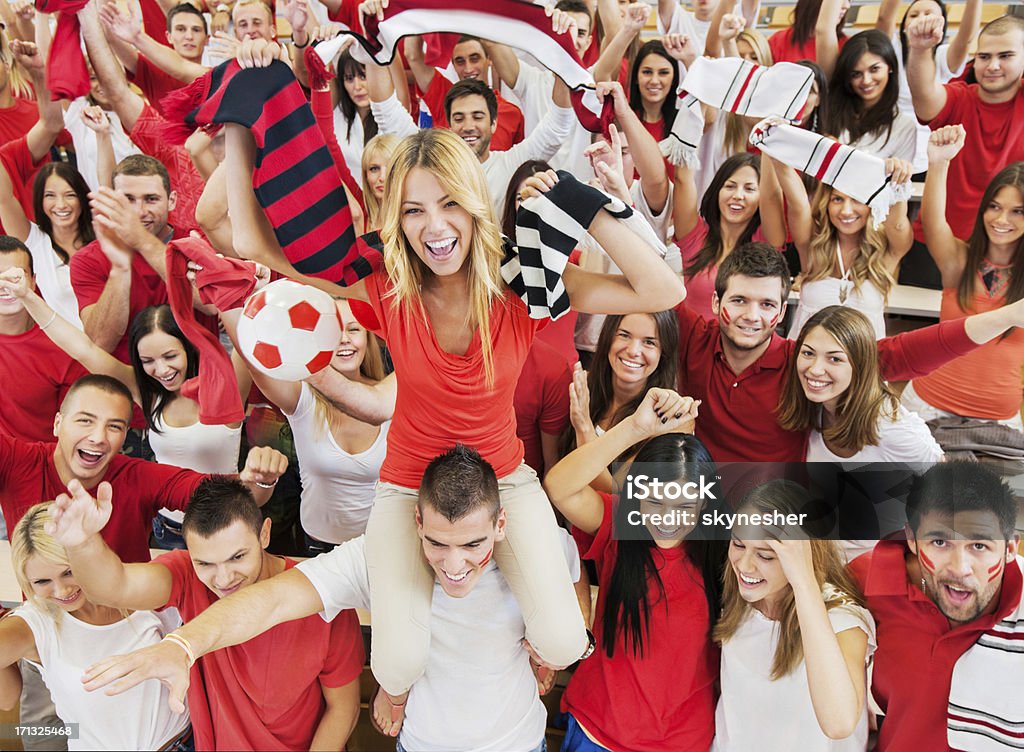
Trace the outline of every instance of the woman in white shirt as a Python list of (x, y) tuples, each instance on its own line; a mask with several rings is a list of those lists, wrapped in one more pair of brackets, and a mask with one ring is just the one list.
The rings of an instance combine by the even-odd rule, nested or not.
[[(381, 466), (385, 457), (390, 420), (376, 425), (357, 420), (333, 405), (314, 385), (333, 378), (344, 378), (368, 384), (378, 383), (385, 378), (381, 352), (377, 339), (356, 321), (348, 301), (339, 301), (338, 306), (343, 325), (343, 333), (329, 367), (304, 382), (291, 382), (272, 378), (251, 367), (251, 375), (260, 391), (283, 412), (292, 429), (301, 480), (300, 520), (305, 534), (308, 555), (315, 556), (364, 533), (372, 506)], [(225, 328), (234, 341), (240, 309), (221, 314)]]
[[(77, 724), (79, 738), (67, 740), (68, 750), (117, 749), (136, 750), (177, 749), (190, 742), (191, 730), (188, 713), (174, 714), (168, 707), (168, 690), (156, 682), (144, 682), (116, 697), (85, 690), (80, 677), (90, 665), (111, 655), (154, 645), (178, 625), (178, 620), (150, 611), (125, 612), (90, 602), (76, 582), (64, 548), (44, 530), (51, 519), (51, 502), (30, 507), (11, 534), (11, 559), (15, 575), (27, 601), (0, 623), (0, 704), (8, 708), (16, 702), (21, 683), (17, 662), (23, 659), (36, 664), (53, 698), (58, 716), (67, 724)], [(99, 498), (110, 497), (110, 486), (102, 483), (98, 490)]]
[(4, 166), (0, 163), (0, 221), (6, 233), (25, 243), (32, 256), (37, 285), (43, 297), (64, 318), (78, 328), (82, 329), (77, 302), (70, 280), (69, 258), (82, 247), (95, 239), (88, 197), (89, 189), (82, 175), (66, 162), (53, 162), (42, 165), (35, 177), (33, 191), (33, 206), (36, 222), (30, 220), (16, 196), (12, 181)]
[(341, 54), (337, 62), (338, 75), (333, 84), (333, 94), (335, 102), (333, 113), (335, 135), (349, 171), (354, 177), (361, 173), (363, 145), (377, 134), (376, 121), (370, 115), (370, 100), (366, 84), (366, 73), (364, 65), (354, 60), (349, 51), (345, 50)]
[(933, 462), (942, 460), (943, 453), (921, 418), (901, 406), (899, 398), (882, 379), (878, 363), (878, 350), (872, 327), (863, 314), (848, 307), (832, 306), (820, 311), (808, 320), (798, 336), (778, 411), (779, 423), (786, 429), (810, 432), (806, 461), (907, 462)]
[[(721, 644), (721, 694), (716, 711), (713, 752), (745, 751), (862, 752), (867, 747), (866, 669), (874, 650), (875, 625), (847, 571), (837, 542), (820, 537), (820, 532), (807, 527), (787, 528), (778, 536), (760, 528), (734, 528), (723, 579), (723, 610), (714, 630), (714, 639)], [(791, 481), (775, 480), (764, 484), (747, 494), (739, 508), (739, 512), (797, 514), (806, 511), (807, 491)]]

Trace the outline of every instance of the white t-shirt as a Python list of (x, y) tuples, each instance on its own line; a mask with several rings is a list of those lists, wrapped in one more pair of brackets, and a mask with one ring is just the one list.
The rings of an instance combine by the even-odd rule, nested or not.
[(917, 151), (917, 123), (915, 118), (911, 115), (901, 111), (894, 120), (888, 136), (885, 130), (873, 135), (869, 134), (864, 136), (856, 142), (850, 142), (848, 131), (844, 130), (839, 137), (840, 142), (883, 159), (892, 157), (905, 160), (914, 163)]
[(900, 405), (896, 421), (883, 416), (878, 421), (878, 444), (866, 446), (850, 458), (840, 458), (828, 449), (820, 432), (811, 431), (806, 461), (811, 462), (902, 462), (912, 463), (938, 462), (943, 459), (943, 451), (933, 437), (925, 421), (919, 416)]
[[(510, 588), (493, 561), (488, 564), (472, 591), (462, 599), (450, 598), (435, 580), (432, 605), (430, 650), (424, 675), (411, 687), (400, 740), (403, 747), (420, 752), (449, 752), (453, 750), (480, 752), (527, 752), (539, 746), (544, 737), (547, 714), (538, 694), (536, 681), (521, 641), (525, 634), (524, 620)], [(320, 616), (329, 621), (346, 608), (372, 608), (364, 550), (365, 539), (361, 536), (317, 557), (297, 564), (296, 569), (308, 577), (326, 607)], [(563, 531), (563, 543), (573, 580), (580, 579), (579, 555), (572, 539)]]
[[(100, 187), (97, 171), (98, 160), (97, 156), (96, 133), (82, 122), (81, 112), (91, 104), (86, 97), (79, 97), (71, 102), (64, 114), (65, 127), (71, 135), (75, 147), (77, 168), (82, 175), (91, 190), (96, 191)], [(142, 153), (125, 132), (117, 114), (112, 111), (104, 111), (110, 121), (111, 140), (116, 164), (129, 155)]]
[(54, 249), (51, 238), (32, 222), (25, 243), (31, 254), (37, 287), (44, 300), (63, 318), (79, 329), (83, 329), (76, 297), (70, 281), (70, 266), (63, 262)]
[(357, 111), (351, 125), (351, 133), (348, 132), (348, 122), (339, 104), (333, 111), (333, 120), (336, 139), (349, 171), (357, 183), (361, 183), (361, 162), (364, 145), (364, 132), (362, 120)]
[[(902, 51), (898, 29), (893, 33), (892, 42), (897, 55), (898, 65), (899, 90), (898, 107), (900, 112), (905, 113), (913, 117), (918, 138), (915, 158), (913, 163), (915, 174), (927, 170), (927, 144), (931, 131), (929, 126), (918, 124), (912, 102), (912, 97), (906, 73), (905, 63), (902, 59)], [(966, 63), (966, 55), (964, 60), (956, 71), (950, 71), (948, 64), (948, 56), (949, 44), (942, 44), (937, 47), (935, 57), (937, 83), (944, 84), (963, 73)]]
[[(867, 746), (868, 732), (866, 700), (855, 732), (844, 740), (831, 740), (822, 732), (813, 709), (804, 660), (789, 673), (774, 681), (769, 677), (778, 639), (779, 622), (769, 619), (754, 608), (749, 608), (747, 616), (733, 636), (722, 645), (720, 678), (722, 693), (717, 706), (715, 720), (716, 733), (711, 752), (748, 752), (753, 749), (762, 752), (863, 752)], [(836, 634), (852, 628), (859, 628), (868, 635), (867, 662), (869, 666), (875, 647), (875, 624), (868, 610), (852, 603), (833, 607), (827, 613)], [(823, 594), (827, 601), (839, 593), (826, 583)]]
[(68, 741), (68, 750), (122, 749), (127, 750), (157, 750), (189, 726), (188, 712), (180, 715), (171, 712), (168, 707), (168, 691), (160, 682), (146, 681), (115, 697), (109, 697), (101, 691), (86, 692), (80, 678), (89, 666), (112, 655), (122, 654), (153, 645), (181, 624), (176, 613), (138, 611), (112, 625), (100, 626), (84, 623), (71, 614), (61, 614), (60, 624), (30, 601), (19, 607), (12, 615), (24, 619), (32, 631), (41, 662), (40, 673), (52, 696), (58, 716), (66, 723), (78, 723), (79, 739)]
[(387, 437), (390, 421), (383, 423), (375, 441), (367, 450), (357, 454), (349, 454), (339, 447), (328, 426), (317, 414), (311, 388), (302, 382), (300, 396), (293, 414), (286, 417), (292, 429), (302, 484), (300, 519), (304, 531), (318, 541), (339, 544), (363, 534), (370, 514), (381, 467), (387, 450)]

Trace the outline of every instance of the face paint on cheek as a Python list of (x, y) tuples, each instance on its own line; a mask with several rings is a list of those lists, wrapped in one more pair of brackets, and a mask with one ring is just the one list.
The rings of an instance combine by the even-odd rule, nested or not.
[(780, 318), (780, 314), (777, 314), (771, 318), (769, 322), (769, 328), (774, 327), (778, 322)]
[(987, 582), (990, 583), (1002, 576), (1004, 566), (1004, 562), (1000, 561), (992, 567), (986, 570), (990, 575)]
[(493, 553), (493, 547), (484, 557), (479, 564), (481, 568), (485, 566), (491, 560)]
[(922, 566), (929, 572), (934, 574), (936, 570), (934, 563), (922, 552), (920, 552), (919, 556)]
[(732, 323), (732, 318), (729, 313), (727, 309), (723, 306), (721, 309), (721, 317), (724, 323), (727, 325)]

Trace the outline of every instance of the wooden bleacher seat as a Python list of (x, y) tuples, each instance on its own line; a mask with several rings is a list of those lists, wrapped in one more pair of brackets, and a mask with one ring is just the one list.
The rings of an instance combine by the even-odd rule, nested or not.
[[(1009, 6), (1005, 4), (987, 3), (982, 3), (982, 23), (985, 24), (997, 18), (1007, 14)], [(961, 3), (949, 5), (947, 9), (947, 19), (950, 27), (958, 25), (961, 23), (965, 9), (965, 4)]]
[(777, 30), (790, 27), (792, 23), (792, 18), (793, 6), (778, 6), (771, 9), (771, 17), (767, 24), (768, 28)]

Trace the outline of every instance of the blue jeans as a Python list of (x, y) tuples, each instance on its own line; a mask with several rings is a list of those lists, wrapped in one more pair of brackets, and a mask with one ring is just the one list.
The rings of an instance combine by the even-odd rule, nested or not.
[(607, 752), (606, 748), (596, 743), (589, 738), (572, 715), (567, 713), (568, 723), (567, 728), (561, 748), (561, 752)]
[[(542, 740), (541, 744), (530, 752), (547, 752), (546, 738), (545, 740)], [(402, 745), (399, 738), (396, 742), (396, 752), (412, 752), (405, 749)]]

